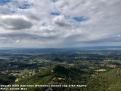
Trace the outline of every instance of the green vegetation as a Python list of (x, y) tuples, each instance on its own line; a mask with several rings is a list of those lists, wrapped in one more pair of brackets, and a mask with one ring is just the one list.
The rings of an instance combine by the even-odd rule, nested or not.
[(119, 68), (117, 69), (113, 69), (109, 71), (100, 73), (97, 73), (94, 77), (90, 78), (87, 89), (89, 90), (87, 91), (121, 91), (121, 69)]
[(8, 75), (0, 74), (0, 85), (4, 85), (13, 84), (16, 78), (16, 77)]
[(84, 85), (88, 87), (77, 87), (79, 88), (73, 87), (62, 87), (58, 88), (56, 87), (52, 87), (30, 88), (29, 87), (27, 91), (45, 91), (48, 89), (55, 91), (121, 91), (121, 52), (119, 51), (114, 51), (110, 50), (104, 51), (103, 50), (99, 51), (77, 51), (79, 50), (73, 51), (75, 50), (71, 51), (70, 50), (66, 51), (57, 51), (48, 53), (48, 50), (40, 52), (41, 51), (35, 50), (39, 52), (37, 54), (36, 52), (30, 53), (25, 53), (27, 52), (21, 53), (15, 53), (7, 54), (7, 52), (3, 53), (0, 53), (0, 84), (2, 85), (7, 84), (34, 85), (49, 85), (47, 84), (56, 85)]

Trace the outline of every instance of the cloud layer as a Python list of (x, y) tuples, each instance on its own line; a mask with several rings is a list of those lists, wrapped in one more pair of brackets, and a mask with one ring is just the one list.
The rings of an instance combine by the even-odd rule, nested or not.
[(121, 9), (120, 11), (121, 5), (121, 0), (68, 0), (1, 0), (0, 3), (0, 47), (76, 47), (87, 46), (112, 45), (121, 45)]

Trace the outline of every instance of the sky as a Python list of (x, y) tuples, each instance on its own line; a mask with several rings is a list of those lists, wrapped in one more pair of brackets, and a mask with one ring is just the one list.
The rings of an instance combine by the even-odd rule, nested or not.
[(47, 48), (58, 48), (73, 47), (94, 46), (121, 46), (121, 0), (0, 0), (0, 47), (17, 47), (24, 48), (22, 47)]

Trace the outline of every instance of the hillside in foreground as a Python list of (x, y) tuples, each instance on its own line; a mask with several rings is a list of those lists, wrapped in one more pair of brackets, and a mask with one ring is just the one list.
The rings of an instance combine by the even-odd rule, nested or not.
[(113, 69), (107, 72), (99, 73), (98, 73), (94, 76), (93, 76), (88, 84), (88, 86), (87, 90), (90, 91), (121, 91), (121, 69)]

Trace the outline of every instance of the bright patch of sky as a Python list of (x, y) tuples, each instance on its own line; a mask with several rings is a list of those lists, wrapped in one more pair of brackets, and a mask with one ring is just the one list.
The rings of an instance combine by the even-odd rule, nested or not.
[(74, 16), (73, 19), (78, 22), (80, 22), (88, 20), (88, 17), (84, 16)]
[(12, 0), (0, 0), (0, 4), (5, 4), (11, 1)]

